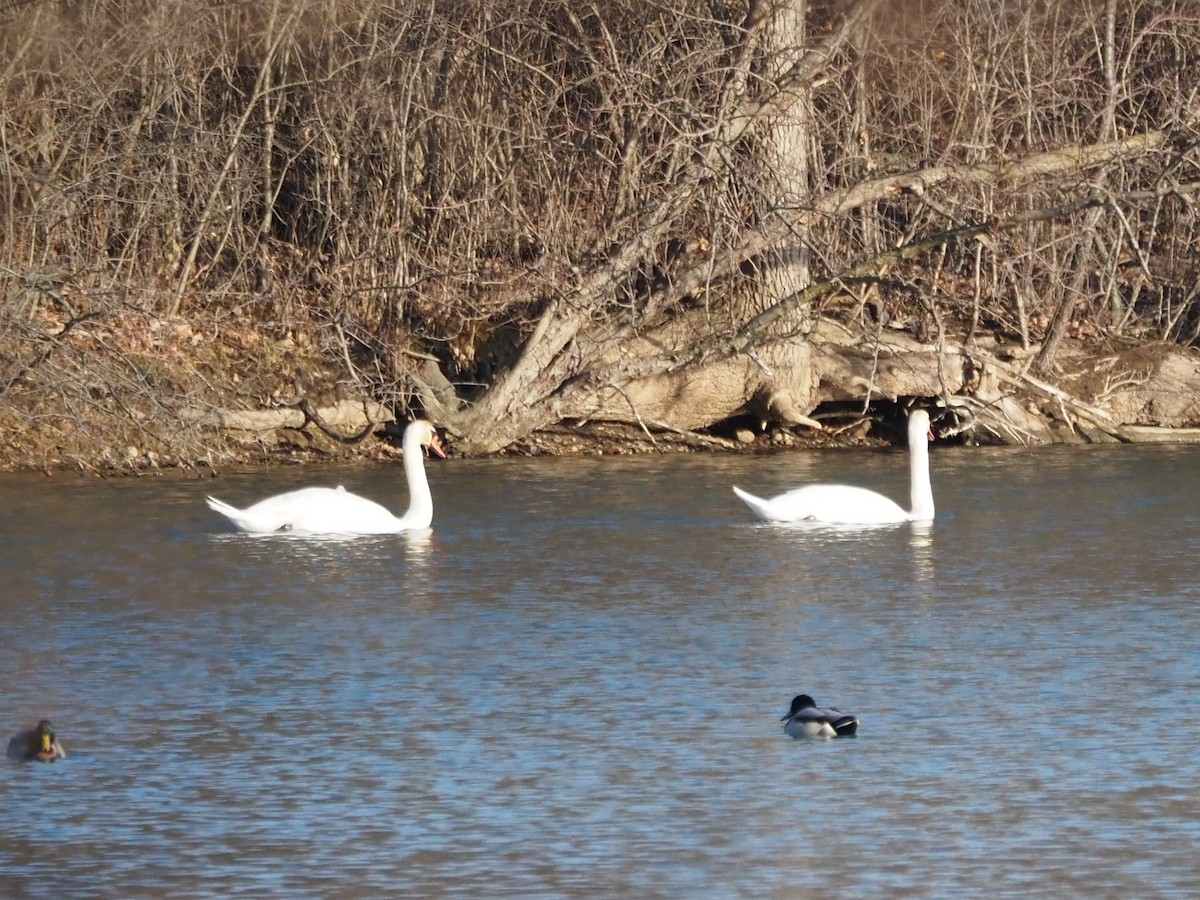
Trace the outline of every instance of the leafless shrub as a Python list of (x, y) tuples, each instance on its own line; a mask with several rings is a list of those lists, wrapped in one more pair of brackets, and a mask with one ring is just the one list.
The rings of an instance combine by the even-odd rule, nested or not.
[[(722, 306), (754, 272), (750, 236), (779, 211), (779, 183), (761, 151), (762, 129), (730, 132), (728, 102), (766, 102), (782, 87), (761, 55), (739, 70), (746, 27), (776, 4), (667, 0), (582, 4), (559, 0), (399, 4), (376, 0), (266, 0), (193, 6), (186, 16), (150, 0), (88, 0), (72, 4), (7, 4), (0, 13), (0, 340), (9, 377), (24, 377), (42, 339), (27, 328), (52, 295), (30, 285), (69, 285), (76, 315), (213, 318), (219, 328), (250, 325), (277, 339), (304, 330), (348, 376), (397, 401), (410, 397), (416, 358), (432, 352), (464, 382), (487, 380), (504, 366), (545, 307), (601, 268), (683, 179), (695, 179), (669, 233), (587, 313), (598, 321), (633, 323), (651, 305), (661, 314), (691, 303), (713, 307), (713, 328), (737, 329), (741, 312)], [(973, 222), (1022, 220), (1025, 224), (945, 248), (935, 264), (919, 259), (899, 275), (924, 282), (941, 311), (964, 324), (1038, 342), (1062, 310), (1097, 330), (1194, 340), (1199, 329), (1192, 190), (1197, 182), (1195, 66), (1200, 59), (1200, 14), (1191, 0), (1141, 0), (1129, 4), (1016, 0), (910, 0), (886, 4), (805, 83), (814, 117), (806, 206), (884, 175), (941, 166), (967, 173), (926, 192), (896, 191), (796, 232), (812, 253), (814, 278), (834, 276), (895, 247)], [(971, 168), (1118, 139), (1164, 129), (1172, 139), (1153, 154), (1019, 180), (968, 177)], [(817, 43), (851, 2), (808, 5), (809, 37)], [(1032, 215), (1082, 195), (1102, 199), (1101, 214)], [(903, 315), (912, 292), (881, 298)]]

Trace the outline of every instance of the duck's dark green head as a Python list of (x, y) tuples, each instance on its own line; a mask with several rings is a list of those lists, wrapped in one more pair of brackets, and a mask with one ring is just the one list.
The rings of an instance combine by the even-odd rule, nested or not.
[(795, 697), (792, 702), (788, 713), (781, 719), (785, 720), (794, 716), (803, 709), (815, 707), (815, 702), (808, 694), (802, 694)]
[(50, 753), (55, 739), (55, 732), (51, 723), (47, 720), (42, 720), (38, 723), (37, 730), (37, 734), (40, 740), (40, 750), (44, 753)]

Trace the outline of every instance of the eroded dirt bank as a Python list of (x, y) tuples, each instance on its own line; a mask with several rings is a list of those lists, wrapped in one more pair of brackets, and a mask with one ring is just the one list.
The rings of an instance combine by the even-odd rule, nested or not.
[[(0, 426), (7, 438), (0, 447), (0, 470), (110, 474), (173, 471), (205, 476), (225, 466), (386, 459), (397, 457), (406, 408), (419, 408), (419, 398), (365, 379), (315, 332), (294, 328), (267, 335), (248, 321), (224, 320), (201, 327), (193, 321), (124, 317), (80, 323), (36, 356), (12, 361), (0, 402)], [(755, 408), (699, 432), (653, 428), (637, 421), (566, 421), (527, 436), (504, 450), (506, 455), (703, 451), (736, 452), (888, 441), (887, 416), (912, 400), (954, 407), (937, 426), (945, 437), (971, 443), (1042, 444), (1056, 442), (1199, 440), (1200, 432), (1200, 354), (1166, 344), (1072, 343), (1062, 355), (1053, 383), (1028, 374), (1029, 351), (1002, 342), (926, 345), (899, 333), (869, 352), (850, 339), (841, 347), (826, 339), (809, 376), (813, 385), (809, 410), (824, 428), (771, 421)], [(452, 421), (439, 421), (451, 452), (456, 452)], [(864, 397), (873, 399), (864, 416)]]

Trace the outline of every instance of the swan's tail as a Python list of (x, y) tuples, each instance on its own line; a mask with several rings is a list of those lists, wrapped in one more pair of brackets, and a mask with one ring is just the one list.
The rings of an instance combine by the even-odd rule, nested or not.
[(765, 520), (771, 521), (772, 517), (768, 510), (768, 502), (745, 491), (735, 486), (734, 485), (733, 491), (756, 515)]
[(242, 511), (230, 505), (211, 496), (207, 496), (207, 505), (215, 511), (225, 516), (241, 527), (243, 515)]

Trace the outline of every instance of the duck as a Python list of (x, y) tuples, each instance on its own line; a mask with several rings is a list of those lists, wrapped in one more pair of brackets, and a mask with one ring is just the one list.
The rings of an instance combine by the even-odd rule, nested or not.
[(65, 750), (57, 738), (54, 728), (48, 720), (42, 719), (35, 727), (23, 730), (11, 738), (7, 746), (6, 757), (16, 761), (28, 761), (53, 762), (66, 756)]
[(446, 456), (434, 424), (419, 418), (407, 425), (403, 437), (403, 463), (410, 499), (408, 508), (403, 516), (396, 516), (380, 504), (347, 491), (342, 487), (307, 487), (266, 498), (244, 509), (238, 509), (212, 496), (207, 497), (207, 506), (230, 519), (240, 531), (255, 534), (291, 533), (301, 535), (359, 535), (388, 534), (430, 528), (433, 515), (433, 503), (424, 465), (423, 448), (442, 459)]
[(786, 734), (794, 738), (851, 737), (856, 735), (858, 724), (858, 718), (833, 707), (825, 708), (816, 707), (814, 699), (805, 693), (793, 698), (789, 712), (780, 720), (785, 722), (784, 729)]
[(932, 436), (928, 411), (917, 409), (909, 415), (907, 432), (910, 463), (910, 510), (906, 510), (894, 501), (878, 493), (861, 487), (837, 484), (815, 484), (789, 491), (769, 499), (760, 498), (734, 485), (733, 491), (761, 519), (774, 523), (804, 523), (858, 526), (904, 523), (931, 523), (934, 518), (934, 505), (929, 468), (928, 441)]

